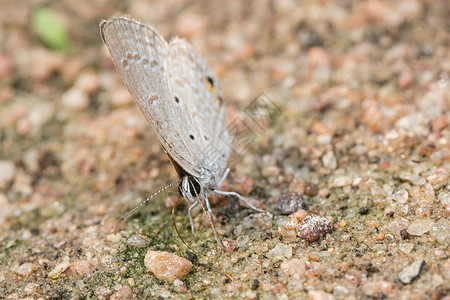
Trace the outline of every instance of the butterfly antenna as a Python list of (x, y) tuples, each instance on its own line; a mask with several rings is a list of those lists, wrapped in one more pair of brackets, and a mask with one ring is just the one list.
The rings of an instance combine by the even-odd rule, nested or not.
[(179, 182), (173, 182), (168, 185), (162, 188), (150, 196), (140, 203), (130, 211), (128, 212), (117, 221), (114, 226), (113, 229), (114, 234), (117, 234), (119, 227), (124, 220), (125, 220), (133, 213), (139, 208), (154, 197), (160, 193), (164, 191), (169, 188), (178, 183)]
[(178, 236), (186, 247), (190, 249), (194, 252), (197, 252), (189, 246), (184, 240), (181, 236), (175, 222), (175, 210), (178, 204), (177, 202), (177, 204), (173, 206), (172, 211), (172, 218), (173, 224)]

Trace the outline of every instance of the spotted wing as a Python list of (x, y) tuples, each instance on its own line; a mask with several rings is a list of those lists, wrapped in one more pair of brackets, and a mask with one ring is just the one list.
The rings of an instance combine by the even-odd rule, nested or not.
[(212, 172), (216, 179), (220, 178), (225, 169), (231, 152), (231, 140), (226, 127), (226, 109), (219, 90), (219, 80), (207, 63), (193, 48), (189, 43), (182, 39), (176, 38), (169, 43), (168, 58), (166, 62), (166, 69), (170, 75), (168, 79), (172, 94), (177, 99), (175, 110), (179, 117), (185, 120), (188, 130), (188, 139), (192, 148), (197, 150), (196, 159), (181, 166), (184, 168), (193, 168), (189, 163), (194, 163)]
[[(176, 97), (177, 93), (173, 93), (171, 88), (172, 84), (170, 79), (173, 71), (167, 69), (167, 61), (171, 61), (170, 56), (169, 46), (153, 27), (125, 17), (118, 16), (100, 23), (101, 35), (112, 57), (114, 63), (122, 78), (140, 109), (152, 126), (155, 131), (159, 141), (170, 157), (188, 173), (194, 176), (200, 176), (201, 167), (196, 164), (201, 147), (194, 144), (189, 136), (190, 132), (188, 127), (191, 125), (188, 117), (189, 113), (185, 105), (178, 105)], [(184, 98), (178, 98), (184, 99), (185, 91), (180, 91)]]

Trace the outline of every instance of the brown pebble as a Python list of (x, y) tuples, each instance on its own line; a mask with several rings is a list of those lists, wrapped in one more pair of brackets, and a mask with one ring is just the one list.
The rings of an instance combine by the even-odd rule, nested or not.
[(315, 133), (320, 135), (321, 134), (325, 134), (330, 132), (330, 131), (329, 127), (325, 124), (320, 122), (321, 121), (315, 120), (312, 125), (311, 130)]
[(308, 257), (313, 261), (317, 262), (321, 259), (320, 258), (317, 254), (310, 252), (309, 254), (308, 252)]
[(106, 299), (110, 297), (113, 293), (113, 291), (107, 286), (100, 286), (95, 289), (95, 295), (101, 297), (102, 297)]
[(326, 67), (330, 65), (330, 58), (327, 52), (323, 48), (319, 47), (314, 47), (310, 48), (307, 55), (308, 61), (309, 64), (314, 67), (321, 67), (326, 66)]
[(293, 216), (296, 220), (300, 222), (301, 221), (308, 215), (308, 212), (304, 210), (300, 210), (296, 211), (293, 215)]
[(149, 250), (146, 254), (144, 261), (146, 267), (150, 271), (159, 279), (168, 281), (173, 283), (176, 278), (181, 279), (185, 277), (190, 271), (192, 267), (192, 263), (188, 260), (171, 253), (162, 251), (155, 251)]
[(8, 55), (2, 54), (0, 54), (0, 79), (7, 78), (5, 77), (11, 76), (12, 73), (14, 68), (14, 62), (12, 58)]
[(133, 295), (132, 290), (128, 285), (123, 285), (120, 289), (115, 292), (110, 298), (110, 300), (121, 300), (132, 299)]
[(38, 265), (37, 265), (33, 263), (24, 263), (17, 268), (16, 273), (22, 276), (29, 276), (29, 275), (37, 270), (38, 270)]
[(246, 178), (238, 178), (235, 180), (235, 184), (236, 192), (246, 194), (250, 194), (253, 190), (255, 183), (254, 179), (253, 179), (249, 177), (244, 177)]
[(429, 156), (435, 151), (436, 147), (433, 145), (424, 145), (419, 148), (419, 155), (426, 157)]
[(403, 240), (405, 240), (409, 238), (409, 232), (408, 234), (407, 229), (402, 229), (400, 232), (400, 234)]
[(291, 276), (295, 276), (299, 277), (303, 275), (306, 269), (306, 265), (305, 261), (297, 258), (293, 258), (293, 259), (283, 261), (280, 267), (282, 269), (286, 276), (290, 277)]
[(178, 293), (184, 293), (188, 291), (187, 287), (186, 286), (183, 281), (179, 280), (180, 279), (175, 279), (174, 284), (173, 282), (174, 287), (174, 291)]
[(90, 262), (86, 260), (79, 260), (72, 262), (69, 268), (70, 268), (70, 271), (76, 274), (81, 275), (86, 275), (92, 272), (94, 268)]
[(414, 75), (410, 69), (404, 69), (406, 70), (402, 70), (398, 78), (398, 84), (400, 88), (405, 88), (409, 86), (413, 83), (414, 79)]
[(432, 132), (439, 132), (445, 128), (447, 127), (448, 123), (446, 116), (442, 115), (436, 118), (432, 121)]
[(305, 208), (305, 205), (303, 197), (298, 193), (296, 192), (292, 192), (294, 193), (286, 194), (282, 195), (278, 197), (277, 202), (277, 208), (281, 215), (288, 215), (297, 211)]
[(309, 215), (302, 220), (299, 224), (297, 228), (298, 236), (310, 242), (316, 241), (320, 238), (325, 236), (328, 233), (332, 231), (333, 225), (327, 218), (315, 215)]
[(236, 241), (229, 239), (223, 239), (223, 245), (224, 245), (227, 252), (235, 252), (237, 249)]
[(311, 183), (307, 183), (305, 187), (305, 194), (309, 196), (313, 196), (317, 195), (318, 191), (318, 186), (315, 184)]

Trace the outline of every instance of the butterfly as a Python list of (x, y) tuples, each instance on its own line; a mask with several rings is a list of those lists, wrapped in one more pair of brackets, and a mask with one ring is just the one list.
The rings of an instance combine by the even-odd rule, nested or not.
[[(233, 138), (227, 130), (225, 105), (220, 92), (218, 79), (207, 63), (185, 39), (173, 38), (169, 43), (151, 26), (127, 17), (117, 16), (109, 20), (103, 20), (100, 24), (101, 36), (109, 51), (116, 68), (141, 111), (152, 126), (160, 143), (167, 154), (179, 177), (178, 192), (190, 205), (188, 212), (191, 228), (194, 233), (194, 225), (191, 214), (192, 209), (204, 201), (212, 221), (212, 214), (207, 195), (212, 192), (219, 194), (238, 197), (254, 210), (264, 212), (249, 203), (239, 193), (218, 190), (229, 173), (227, 164), (232, 151)], [(214, 228), (219, 244), (223, 245)]]

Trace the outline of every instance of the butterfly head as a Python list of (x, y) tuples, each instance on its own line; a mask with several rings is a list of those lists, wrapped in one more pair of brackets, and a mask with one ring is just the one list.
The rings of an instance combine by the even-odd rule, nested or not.
[(178, 191), (181, 196), (191, 202), (195, 202), (194, 198), (199, 197), (202, 191), (202, 187), (199, 180), (196, 177), (189, 175), (182, 177), (181, 181), (178, 187)]

